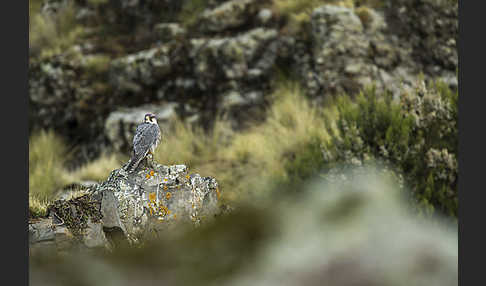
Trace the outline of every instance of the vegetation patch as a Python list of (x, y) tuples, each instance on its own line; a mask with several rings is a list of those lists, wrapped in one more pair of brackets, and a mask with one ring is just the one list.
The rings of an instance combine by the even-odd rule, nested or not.
[(44, 130), (32, 135), (29, 140), (29, 193), (35, 201), (44, 201), (52, 199), (56, 191), (63, 186), (66, 182), (64, 175), (64, 165), (69, 157), (68, 150), (63, 140), (52, 131), (44, 131)]
[(366, 8), (364, 7), (377, 8), (382, 7), (384, 2), (383, 0), (273, 0), (273, 4), (272, 8), (275, 13), (287, 21), (286, 28), (292, 33), (296, 33), (302, 30), (310, 21), (312, 11), (322, 5), (329, 4), (350, 8)]
[(197, 21), (199, 16), (209, 5), (210, 0), (194, 0), (190, 1), (184, 1), (184, 3), (178, 15), (178, 19), (177, 19), (183, 26), (188, 27), (193, 26), (196, 22)]
[(75, 20), (76, 10), (75, 4), (68, 2), (59, 9), (56, 13), (46, 14), (41, 13), (41, 5), (42, 1), (29, 0), (29, 52), (31, 56), (43, 58), (62, 52), (76, 43), (83, 37), (85, 31), (82, 25)]
[(95, 223), (100, 221), (102, 217), (101, 210), (101, 202), (92, 200), (90, 195), (86, 194), (66, 201), (64, 200), (58, 200), (53, 202), (48, 208), (48, 213), (51, 213), (71, 230), (75, 235), (80, 234), (81, 231), (87, 227), (88, 218)]
[(337, 105), (339, 112), (337, 123), (337, 131), (329, 129), (332, 139), (323, 149), (326, 161), (332, 163), (339, 162), (355, 165), (359, 165), (374, 161), (378, 159), (384, 162), (386, 166), (404, 176), (406, 187), (411, 190), (418, 211), (422, 214), (433, 214), (435, 209), (450, 216), (457, 217), (458, 200), (457, 193), (458, 166), (457, 157), (458, 138), (457, 127), (457, 112), (458, 92), (451, 91), (445, 84), (437, 82), (426, 87), (422, 80), (413, 90), (404, 91), (399, 102), (393, 100), (390, 94), (378, 94), (374, 88), (369, 88), (359, 94), (355, 101), (346, 96), (338, 98)]

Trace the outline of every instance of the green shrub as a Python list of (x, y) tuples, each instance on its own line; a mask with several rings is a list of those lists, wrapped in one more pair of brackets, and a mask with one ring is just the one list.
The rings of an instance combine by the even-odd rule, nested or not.
[(329, 143), (325, 144), (323, 151), (326, 164), (330, 165), (340, 162), (347, 164), (360, 165), (378, 161), (382, 161), (387, 168), (393, 168), (399, 176), (403, 175), (407, 187), (412, 190), (413, 199), (417, 202), (418, 211), (423, 214), (430, 214), (437, 210), (443, 213), (456, 217), (458, 205), (457, 192), (458, 169), (457, 156), (457, 111), (458, 93), (452, 91), (444, 84), (438, 82), (430, 84), (428, 89), (422, 81), (411, 91), (403, 91), (399, 102), (393, 100), (390, 94), (378, 95), (374, 88), (369, 88), (359, 94), (355, 102), (346, 96), (339, 98), (336, 103), (339, 113), (336, 125), (338, 132), (331, 128), (328, 130), (332, 137)]

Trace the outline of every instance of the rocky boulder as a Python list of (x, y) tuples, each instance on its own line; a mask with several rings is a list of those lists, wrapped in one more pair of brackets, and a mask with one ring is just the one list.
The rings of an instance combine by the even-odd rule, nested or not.
[(399, 0), (390, 2), (386, 7), (387, 22), (389, 23), (391, 31), (399, 37), (407, 40), (402, 42), (404, 46), (409, 45), (412, 49), (412, 54), (415, 62), (421, 63), (426, 73), (438, 75), (445, 69), (455, 72), (458, 67), (458, 54), (457, 45), (459, 29), (458, 28), (458, 1), (436, 0), (426, 0), (418, 1)]
[(31, 251), (43, 250), (61, 251), (73, 249), (84, 249), (101, 248), (108, 249), (122, 245), (137, 243), (141, 239), (147, 239), (155, 233), (162, 236), (168, 227), (177, 223), (188, 223), (196, 225), (209, 220), (219, 213), (218, 201), (220, 194), (217, 181), (210, 177), (203, 177), (198, 174), (189, 174), (186, 165), (166, 166), (144, 160), (135, 171), (129, 174), (122, 168), (112, 171), (107, 180), (89, 188), (84, 195), (70, 199), (63, 199), (53, 202), (48, 208), (48, 218), (29, 222), (29, 239)]
[(201, 32), (211, 33), (212, 32), (221, 32), (225, 30), (237, 28), (245, 24), (254, 22), (259, 10), (263, 3), (268, 2), (267, 0), (263, 1), (259, 0), (231, 0), (220, 5), (212, 9), (205, 10), (199, 18), (198, 25)]
[[(318, 96), (347, 93), (354, 94), (367, 85), (374, 84), (379, 90), (388, 90), (398, 95), (402, 83), (409, 86), (415, 82), (419, 73), (423, 72), (427, 79), (441, 78), (450, 84), (453, 88), (457, 88), (457, 80), (455, 76), (457, 65), (457, 51), (456, 47), (457, 19), (454, 15), (457, 11), (457, 6), (451, 4), (449, 8), (442, 7), (438, 4), (423, 4), (416, 8), (411, 7), (410, 1), (400, 1), (386, 5), (395, 7), (378, 10), (365, 7), (351, 8), (329, 5), (324, 5), (315, 9), (311, 16), (309, 40), (297, 40), (291, 49), (295, 50), (292, 57), (303, 84), (310, 95)], [(416, 10), (417, 21), (409, 22), (413, 17), (404, 11)], [(431, 8), (442, 12), (432, 12), (432, 18), (424, 17)], [(424, 41), (423, 34), (430, 34)]]

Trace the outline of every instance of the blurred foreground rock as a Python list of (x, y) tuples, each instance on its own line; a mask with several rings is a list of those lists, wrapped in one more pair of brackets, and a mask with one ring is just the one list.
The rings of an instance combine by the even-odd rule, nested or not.
[(144, 161), (133, 173), (128, 174), (123, 168), (112, 171), (108, 179), (101, 183), (88, 188), (86, 194), (70, 199), (56, 201), (49, 206), (49, 218), (32, 221), (29, 225), (29, 239), (31, 251), (83, 249), (100, 247), (108, 249), (121, 244), (130, 244), (135, 243), (141, 238), (146, 238), (164, 232), (172, 224), (179, 222), (199, 225), (202, 221), (206, 221), (219, 212), (218, 204), (219, 194), (218, 184), (214, 178), (208, 177), (202, 177), (198, 174), (189, 174), (185, 165), (166, 166), (158, 164), (150, 169)]
[[(317, 182), (299, 193), (298, 197), (285, 195), (281, 192), (269, 201), (259, 202), (261, 207), (249, 206), (239, 206), (232, 211), (198, 227), (182, 233), (170, 232), (139, 248), (119, 249), (105, 255), (90, 256), (85, 254), (61, 257), (55, 264), (48, 264), (50, 257), (39, 255), (31, 256), (30, 274), (32, 285), (61, 285), (68, 277), (80, 285), (232, 285), (318, 285), (341, 286), (349, 285), (372, 286), (421, 285), (453, 286), (458, 284), (458, 261), (457, 226), (438, 219), (433, 221), (418, 218), (410, 212), (396, 188), (379, 177), (367, 174), (345, 177), (332, 183)], [(95, 279), (101, 268), (106, 275), (105, 280)]]

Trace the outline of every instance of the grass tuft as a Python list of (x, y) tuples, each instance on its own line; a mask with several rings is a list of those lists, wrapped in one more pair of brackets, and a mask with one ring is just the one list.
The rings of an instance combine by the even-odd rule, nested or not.
[(127, 157), (119, 154), (104, 154), (97, 159), (90, 162), (82, 166), (66, 175), (68, 182), (73, 183), (83, 181), (102, 181), (106, 179), (112, 170), (120, 168), (128, 159)]
[(63, 140), (52, 131), (41, 131), (31, 136), (29, 140), (29, 194), (34, 198), (42, 201), (51, 199), (56, 191), (66, 183), (64, 175), (65, 175), (64, 164), (68, 158), (67, 148)]
[(29, 0), (29, 52), (31, 55), (38, 56), (41, 58), (56, 54), (67, 49), (75, 44), (84, 34), (84, 30), (81, 24), (77, 23), (75, 18), (76, 14), (76, 7), (72, 4), (68, 4), (53, 15), (47, 15), (41, 14), (41, 6), (40, 1)]
[[(213, 132), (205, 133), (200, 129), (193, 129), (177, 121), (174, 130), (168, 133), (165, 141), (156, 149), (155, 159), (164, 164), (186, 164), (192, 172), (197, 172), (205, 176), (215, 176), (223, 189), (222, 200), (233, 202), (247, 198), (251, 199), (252, 194), (263, 195), (275, 186), (275, 182), (287, 182), (294, 174), (292, 168), (299, 168), (307, 163), (300, 158), (309, 155), (304, 147), (328, 139), (327, 133), (324, 127), (324, 116), (322, 112), (309, 104), (298, 84), (290, 83), (281, 85), (271, 96), (274, 102), (269, 111), (269, 115), (265, 122), (244, 132), (235, 134), (231, 132), (228, 123), (221, 119), (217, 121)], [(298, 173), (309, 174), (309, 170)], [(294, 162), (301, 162), (293, 167)]]

